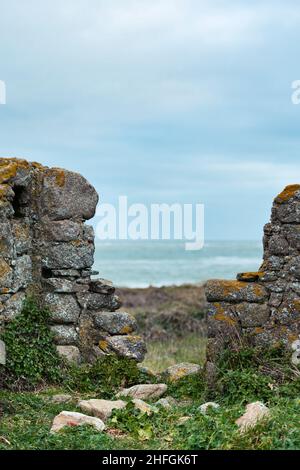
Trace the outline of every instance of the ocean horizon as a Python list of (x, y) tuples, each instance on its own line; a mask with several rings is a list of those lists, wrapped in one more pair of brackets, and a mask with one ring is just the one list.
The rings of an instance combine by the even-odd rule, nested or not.
[(226, 279), (235, 279), (238, 272), (251, 271), (257, 271), (262, 263), (263, 246), (261, 241), (224, 241), (208, 240), (201, 251), (186, 251), (184, 247), (184, 241), (100, 241), (96, 242), (94, 270), (99, 271), (99, 276), (113, 281), (114, 285), (118, 287), (124, 287), (139, 288), (153, 286), (157, 287), (175, 285), (202, 283), (209, 279), (217, 278)]

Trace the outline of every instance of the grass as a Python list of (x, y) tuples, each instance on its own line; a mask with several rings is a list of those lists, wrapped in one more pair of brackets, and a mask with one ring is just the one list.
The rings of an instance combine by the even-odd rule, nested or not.
[[(92, 369), (92, 375), (87, 375), (86, 371), (77, 372), (71, 391), (73, 398), (70, 403), (57, 405), (52, 403), (51, 396), (57, 393), (70, 393), (69, 381), (59, 388), (47, 387), (31, 392), (0, 391), (0, 450), (20, 449), (39, 450), (136, 450), (140, 449), (149, 450), (300, 450), (300, 377), (299, 370), (291, 369), (290, 365), (279, 352), (270, 352), (268, 357), (263, 358), (254, 350), (244, 350), (225, 355), (219, 363), (220, 388), (213, 392), (207, 390), (201, 375), (188, 377), (174, 384), (168, 384), (167, 394), (177, 399), (177, 405), (168, 410), (158, 407), (158, 411), (149, 416), (134, 409), (132, 403), (128, 403), (126, 409), (115, 411), (107, 423), (107, 428), (105, 432), (100, 433), (89, 427), (70, 428), (52, 436), (49, 432), (54, 417), (63, 410), (80, 411), (77, 406), (79, 399), (103, 398), (103, 385), (101, 381), (106, 381), (106, 376), (99, 375), (98, 369)], [(234, 421), (244, 413), (247, 402), (260, 400), (269, 407), (271, 414), (269, 419), (259, 423), (256, 427), (241, 435)], [(211, 410), (205, 416), (200, 413), (199, 406), (208, 400), (216, 400), (221, 407), (216, 410)], [(118, 388), (116, 381), (110, 389), (110, 398), (114, 399)], [(273, 366), (267, 375), (264, 364), (265, 359)], [(183, 416), (189, 418), (183, 425), (179, 421)], [(108, 365), (118, 368), (114, 361)], [(92, 387), (92, 378), (97, 379)]]
[(173, 338), (169, 340), (161, 341), (152, 341), (146, 344), (148, 352), (143, 363), (145, 366), (156, 372), (161, 372), (170, 366), (183, 362), (187, 362), (199, 364), (203, 364), (205, 359), (206, 339), (198, 336), (200, 335), (191, 333), (186, 335), (185, 337)]
[[(54, 405), (49, 400), (49, 395), (45, 390), (35, 394), (29, 392), (23, 393), (5, 392), (1, 391), (0, 396), (2, 415), (0, 426), (0, 450), (14, 449), (51, 450), (108, 450), (124, 449), (185, 450), (227, 450), (242, 449), (257, 450), (280, 449), (292, 450), (300, 448), (300, 428), (299, 424), (300, 402), (298, 398), (279, 399), (271, 408), (271, 419), (260, 424), (243, 435), (239, 433), (235, 421), (244, 411), (244, 405), (238, 404), (229, 406), (222, 404), (219, 410), (212, 411), (204, 417), (198, 410), (201, 400), (179, 406), (169, 411), (163, 409), (149, 417), (133, 411), (129, 404), (127, 409), (116, 412), (107, 424), (108, 432), (99, 433), (89, 427), (71, 428), (52, 436), (49, 431), (54, 416), (64, 409), (78, 411), (75, 400), (67, 405)], [(178, 419), (184, 416), (191, 417), (184, 425), (180, 425)], [(118, 429), (120, 437), (113, 437)], [(61, 388), (55, 392), (62, 392)]]
[[(0, 392), (0, 450), (76, 450), (133, 450), (137, 449), (154, 450), (251, 450), (300, 449), (300, 370), (291, 367), (290, 360), (282, 348), (263, 352), (247, 348), (233, 352), (226, 351), (218, 362), (218, 385), (213, 391), (207, 388), (202, 374), (191, 376), (174, 383), (169, 383), (167, 394), (177, 399), (177, 405), (169, 409), (158, 408), (150, 417), (135, 409), (130, 401), (124, 410), (115, 411), (108, 422), (106, 431), (100, 433), (89, 427), (70, 428), (52, 436), (49, 431), (55, 416), (64, 410), (80, 411), (77, 406), (79, 399), (98, 398), (114, 399), (120, 388), (161, 378), (151, 379), (137, 369), (136, 363), (109, 355), (92, 366), (70, 367), (59, 363), (54, 367), (54, 357), (51, 338), (46, 327), (47, 311), (42, 319), (35, 306), (27, 304), (17, 321), (12, 323), (6, 337), (9, 348), (10, 360), (7, 367), (2, 369), (3, 388)], [(161, 371), (170, 365), (180, 362), (190, 362), (203, 363), (205, 351), (205, 340), (198, 335), (191, 334), (168, 341), (150, 341), (148, 355), (144, 364), (156, 371)], [(270, 408), (271, 417), (244, 434), (240, 433), (234, 421), (245, 412), (245, 405), (252, 401), (262, 401)], [(220, 407), (204, 416), (199, 411), (199, 405), (212, 400), (217, 401)], [(52, 402), (51, 397), (57, 393), (69, 393), (73, 396), (70, 403), (58, 405)], [(43, 333), (41, 346), (38, 340), (38, 328), (31, 323), (34, 316), (38, 317)], [(34, 356), (26, 354), (34, 345), (38, 346)], [(19, 333), (20, 326), (26, 337), (26, 343)], [(13, 382), (22, 371), (22, 381)], [(60, 386), (45, 385), (51, 380)], [(182, 417), (188, 417), (184, 424), (179, 421)], [(49, 377), (49, 366), (53, 373)]]

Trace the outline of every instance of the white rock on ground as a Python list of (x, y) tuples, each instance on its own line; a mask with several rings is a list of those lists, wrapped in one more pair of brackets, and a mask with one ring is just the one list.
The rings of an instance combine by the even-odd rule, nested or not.
[(72, 400), (72, 396), (67, 394), (58, 394), (51, 397), (51, 402), (55, 404), (62, 404), (68, 402)]
[(200, 374), (201, 368), (198, 364), (188, 363), (182, 363), (171, 366), (164, 371), (162, 375), (167, 377), (170, 381), (175, 382), (185, 377), (196, 374)]
[(209, 408), (217, 409), (221, 406), (220, 405), (214, 402), (208, 402), (203, 404), (199, 407), (199, 411), (203, 414), (205, 415), (207, 412)]
[(296, 366), (300, 365), (300, 340), (297, 340), (292, 343), (292, 348), (293, 352), (291, 361), (293, 365), (297, 365)]
[(94, 416), (100, 418), (105, 421), (110, 417), (114, 409), (122, 409), (126, 407), (127, 403), (122, 400), (118, 400), (114, 401), (99, 399), (92, 399), (88, 400), (83, 400), (79, 401), (78, 405), (81, 409), (81, 410)]
[(166, 397), (158, 400), (155, 404), (155, 405), (159, 405), (163, 407), (164, 408), (169, 409), (173, 407), (177, 406), (177, 401), (172, 397)]
[(6, 363), (6, 349), (5, 344), (1, 339), (0, 342), (0, 365), (5, 365)]
[(54, 419), (50, 432), (55, 434), (65, 427), (70, 427), (86, 425), (90, 425), (94, 427), (98, 432), (102, 432), (105, 428), (105, 426), (102, 420), (98, 418), (89, 416), (80, 413), (74, 412), (64, 411), (57, 415)]
[(119, 397), (123, 397), (121, 396), (135, 398), (144, 400), (147, 399), (152, 399), (159, 398), (166, 392), (168, 388), (166, 384), (139, 384), (141, 385), (136, 385), (127, 389), (123, 389), (115, 396)]
[(259, 402), (254, 402), (246, 406), (246, 411), (243, 416), (240, 417), (236, 422), (241, 432), (243, 432), (255, 426), (261, 420), (270, 416), (270, 412), (269, 408), (264, 405), (263, 403)]
[(189, 416), (185, 416), (180, 418), (179, 418), (177, 422), (178, 425), (181, 426), (183, 425), (191, 419), (191, 417)]
[(158, 411), (158, 409), (154, 406), (149, 405), (149, 404), (144, 401), (140, 399), (133, 399), (132, 401), (135, 406), (135, 408), (139, 410), (143, 413), (145, 413), (149, 416), (153, 413)]

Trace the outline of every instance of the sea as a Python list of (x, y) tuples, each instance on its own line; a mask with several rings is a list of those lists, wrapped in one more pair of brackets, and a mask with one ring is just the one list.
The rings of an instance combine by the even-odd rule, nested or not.
[(235, 279), (238, 272), (258, 271), (262, 261), (263, 250), (261, 241), (207, 241), (201, 251), (186, 251), (184, 242), (178, 241), (135, 241), (96, 241), (95, 260), (94, 269), (100, 272), (98, 277), (112, 280), (115, 286), (138, 288), (138, 287), (179, 285), (189, 283), (201, 283), (209, 279), (217, 278), (224, 279)]

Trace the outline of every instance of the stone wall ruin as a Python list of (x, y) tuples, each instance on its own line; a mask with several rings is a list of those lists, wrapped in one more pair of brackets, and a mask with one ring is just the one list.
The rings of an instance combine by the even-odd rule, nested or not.
[(276, 197), (272, 210), (271, 221), (264, 227), (264, 250), (263, 263), (258, 272), (238, 274), (236, 281), (218, 280), (211, 280), (207, 282), (205, 287), (208, 304), (207, 323), (208, 330), (207, 365), (211, 368), (225, 348), (236, 349), (242, 344), (267, 348), (276, 347), (282, 344), (288, 350), (292, 351), (300, 333), (300, 185), (292, 185), (285, 188), (283, 192)]
[(95, 215), (98, 196), (96, 191), (80, 174), (56, 168), (48, 168), (36, 163), (30, 163), (25, 160), (9, 158), (0, 158), (0, 332), (20, 311), (24, 300), (27, 294), (35, 294), (51, 311), (51, 326), (59, 354), (75, 362), (92, 361), (100, 355), (110, 353), (142, 362), (145, 352), (145, 345), (140, 337), (133, 335), (136, 325), (134, 318), (126, 312), (119, 310), (121, 304), (110, 281), (92, 278), (96, 273), (92, 270), (95, 249), (93, 227), (84, 223)]

